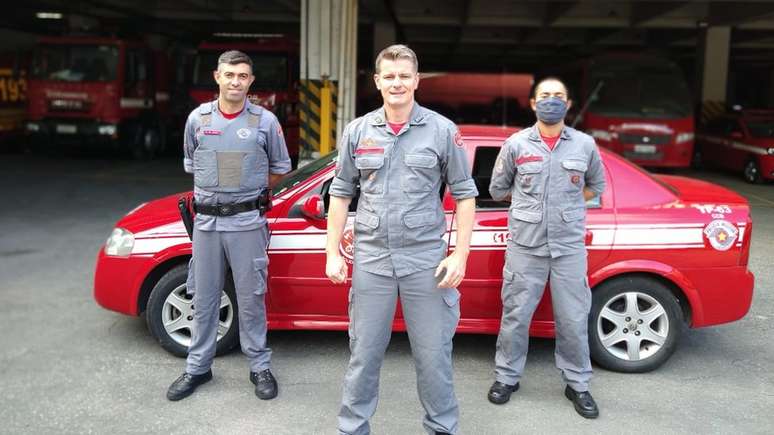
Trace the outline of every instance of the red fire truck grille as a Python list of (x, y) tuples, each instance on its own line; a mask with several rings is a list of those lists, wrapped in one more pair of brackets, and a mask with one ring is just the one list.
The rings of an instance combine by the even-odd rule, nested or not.
[(661, 145), (668, 144), (671, 139), (671, 135), (651, 135), (641, 134), (619, 133), (619, 139), (620, 143), (625, 144), (642, 144)]

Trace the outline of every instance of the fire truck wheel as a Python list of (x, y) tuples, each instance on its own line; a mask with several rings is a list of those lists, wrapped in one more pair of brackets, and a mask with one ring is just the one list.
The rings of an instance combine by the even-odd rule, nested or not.
[[(160, 279), (151, 292), (145, 313), (147, 325), (151, 333), (165, 350), (176, 356), (183, 357), (187, 356), (194, 326), (193, 317), (195, 310), (192, 297), (188, 296), (186, 292), (186, 281), (188, 270), (188, 263), (173, 268)], [(217, 340), (216, 355), (225, 354), (239, 344), (238, 331), (237, 306), (233, 281), (228, 277), (221, 296)]]
[(752, 184), (760, 184), (763, 179), (761, 173), (760, 166), (755, 158), (750, 158), (745, 164), (743, 171), (743, 176), (745, 181)]
[(160, 129), (156, 126), (139, 126), (135, 135), (134, 142), (132, 146), (133, 157), (138, 160), (148, 160), (152, 159), (161, 151), (163, 144), (163, 138)]
[(609, 370), (628, 373), (639, 373), (651, 371), (662, 365), (675, 351), (684, 326), (683, 316), (678, 300), (666, 286), (654, 279), (640, 276), (623, 277), (602, 283), (594, 290), (588, 330), (591, 356), (596, 363)]

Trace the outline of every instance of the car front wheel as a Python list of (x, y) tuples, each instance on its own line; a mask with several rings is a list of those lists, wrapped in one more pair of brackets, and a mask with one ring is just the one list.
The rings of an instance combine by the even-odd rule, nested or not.
[[(186, 357), (195, 326), (193, 320), (195, 309), (192, 297), (188, 296), (186, 290), (186, 282), (188, 270), (188, 265), (184, 264), (175, 267), (162, 276), (151, 292), (147, 305), (146, 320), (149, 330), (165, 350), (177, 356)], [(236, 299), (233, 284), (228, 278), (221, 297), (220, 304), (216, 353), (219, 355), (227, 352), (238, 344), (238, 328)]]
[(744, 179), (749, 183), (754, 184), (758, 184), (762, 182), (762, 177), (760, 167), (756, 159), (749, 159), (745, 164), (743, 174)]
[(647, 372), (656, 369), (670, 357), (676, 348), (683, 326), (681, 310), (677, 299), (664, 285), (655, 280), (643, 277), (624, 277), (603, 283), (595, 289), (589, 322), (589, 338), (591, 355), (596, 363), (607, 369), (620, 372), (635, 373)]

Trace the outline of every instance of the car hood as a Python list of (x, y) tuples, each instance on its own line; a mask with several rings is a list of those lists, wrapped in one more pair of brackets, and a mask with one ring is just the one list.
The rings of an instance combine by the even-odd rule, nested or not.
[(189, 194), (192, 192), (182, 192), (150, 201), (139, 206), (130, 212), (117, 222), (116, 226), (130, 231), (136, 234), (150, 229), (169, 224), (180, 223), (180, 229), (183, 229), (177, 202), (180, 196)]
[(677, 192), (681, 200), (688, 202), (705, 202), (722, 203), (747, 204), (747, 199), (737, 193), (719, 185), (701, 180), (686, 177), (669, 175), (654, 174), (655, 177), (674, 188)]

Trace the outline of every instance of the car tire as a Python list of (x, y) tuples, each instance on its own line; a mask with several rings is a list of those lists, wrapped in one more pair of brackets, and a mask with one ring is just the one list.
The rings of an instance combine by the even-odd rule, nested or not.
[(155, 124), (141, 125), (137, 127), (131, 147), (132, 155), (135, 160), (146, 161), (151, 160), (157, 156), (163, 149), (165, 145), (163, 135), (161, 129)]
[[(186, 295), (186, 283), (188, 271), (188, 263), (173, 268), (166, 273), (162, 277), (154, 287), (150, 294), (145, 314), (147, 325), (151, 333), (165, 350), (176, 356), (183, 357), (187, 356), (193, 327), (193, 307), (192, 299)], [(220, 319), (216, 351), (217, 355), (225, 354), (239, 344), (239, 340), (236, 297), (232, 279), (227, 278), (221, 302)]]
[(589, 319), (589, 340), (591, 357), (599, 365), (612, 371), (628, 373), (640, 373), (654, 370), (668, 360), (675, 350), (684, 326), (682, 313), (679, 302), (669, 289), (656, 280), (645, 277), (636, 276), (618, 278), (600, 284), (594, 291), (591, 311)]
[(755, 158), (750, 158), (745, 164), (743, 171), (743, 177), (745, 181), (751, 184), (760, 184), (763, 180), (759, 163)]
[(694, 148), (690, 164), (691, 168), (695, 170), (699, 170), (704, 169), (703, 154), (700, 146), (694, 144)]

